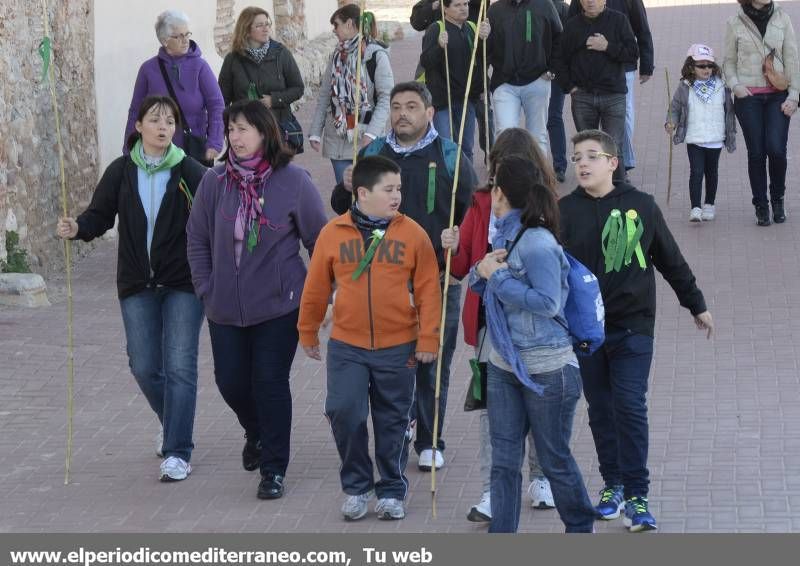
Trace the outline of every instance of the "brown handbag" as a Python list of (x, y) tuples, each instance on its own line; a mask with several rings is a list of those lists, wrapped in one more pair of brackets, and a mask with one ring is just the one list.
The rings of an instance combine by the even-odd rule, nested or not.
[(786, 91), (789, 86), (789, 81), (784, 73), (777, 71), (774, 64), (776, 53), (775, 48), (772, 48), (766, 56), (762, 65), (762, 71), (768, 83), (774, 88), (780, 91)]

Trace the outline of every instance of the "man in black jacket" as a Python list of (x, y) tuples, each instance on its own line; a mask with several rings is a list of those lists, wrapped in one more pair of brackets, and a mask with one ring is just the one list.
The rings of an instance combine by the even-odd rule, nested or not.
[[(557, 181), (561, 184), (565, 179), (565, 174), (568, 164), (566, 154), (566, 135), (563, 118), (563, 108), (565, 97), (565, 93), (557, 81), (551, 81), (551, 92), (548, 109), (547, 129), (552, 157), (552, 161)], [(563, 27), (566, 22), (569, 7), (564, 0), (552, 0)]]
[[(445, 255), (441, 243), (441, 232), (449, 226), (450, 208), (455, 164), (458, 146), (450, 140), (439, 136), (431, 122), (434, 112), (431, 95), (426, 86), (415, 81), (395, 84), (390, 97), (390, 120), (392, 129), (385, 138), (378, 138), (360, 152), (360, 156), (379, 154), (395, 161), (401, 169), (402, 200), (399, 212), (409, 216), (424, 228), (432, 241), (442, 273), (445, 265)], [(443, 430), (451, 363), (457, 340), (461, 289), (459, 282), (451, 277), (448, 291), (440, 388), (437, 450), (433, 451), (432, 435), (433, 431), (436, 363), (418, 364), (416, 378), (416, 410), (417, 432), (414, 447), (419, 456), (418, 467), (425, 472), (435, 465), (437, 469), (445, 465), (442, 453), (445, 447), (441, 434)], [(468, 158), (461, 154), (453, 222), (460, 224), (470, 204), (473, 190), (477, 183), (477, 177)], [(344, 182), (334, 188), (331, 198), (331, 205), (336, 214), (342, 214), (352, 206), (351, 167), (344, 174)]]
[[(410, 18), (410, 23), (413, 29), (417, 31), (424, 31), (433, 23), (441, 19), (441, 9), (440, 0), (420, 0), (413, 6)], [(477, 24), (481, 0), (468, 0), (469, 10), (469, 20)]]
[(615, 142), (606, 132), (587, 130), (573, 136), (574, 150), (572, 158), (580, 187), (559, 201), (562, 241), (566, 250), (584, 264), (598, 277), (605, 307), (606, 342), (592, 356), (578, 358), (588, 407), (589, 421), (598, 455), (599, 469), (605, 483), (597, 508), (599, 515), (606, 520), (617, 518), (624, 508), (626, 526), (633, 532), (656, 529), (656, 521), (648, 509), (649, 472), (647, 468), (648, 428), (646, 399), (649, 371), (652, 360), (656, 305), (654, 266), (676, 293), (681, 305), (690, 311), (698, 328), (706, 330), (708, 339), (713, 335), (713, 321), (700, 290), (653, 197), (623, 182), (613, 181), (613, 172), (619, 165)]
[(487, 10), (492, 32), (487, 41), (488, 52), (487, 56), (492, 68), (492, 74), (490, 87), (492, 91), (497, 133), (506, 128), (518, 126), (524, 109), (526, 128), (536, 140), (544, 153), (549, 153), (549, 140), (546, 128), (552, 76), (551, 59), (562, 28), (557, 12), (550, 0), (498, 0)]
[[(469, 96), (465, 97), (474, 42), (486, 39), (490, 31), (489, 22), (484, 22), (477, 26), (468, 19), (468, 0), (442, 0), (445, 7), (445, 22), (436, 21), (430, 25), (423, 38), (420, 64), (425, 72), (426, 84), (432, 95), (435, 110), (433, 124), (441, 136), (457, 141), (464, 104), (466, 98), (466, 111), (462, 147), (464, 153), (472, 162), (476, 120), (483, 120), (484, 116), (480, 102), (484, 91), (482, 67), (482, 51), (478, 45)], [(452, 103), (448, 107), (448, 94)], [(449, 75), (449, 93), (447, 81)], [(445, 49), (448, 55), (445, 59)], [(444, 68), (449, 64), (449, 69)]]
[[(642, 85), (651, 78), (654, 70), (654, 45), (646, 11), (643, 0), (607, 0), (607, 7), (620, 12), (627, 16), (638, 44), (639, 56), (638, 66), (639, 70), (639, 81)], [(634, 100), (634, 91), (637, 63), (633, 62), (625, 65), (627, 90), (626, 97), (626, 111), (625, 132), (621, 150), (625, 169), (632, 169), (636, 165), (634, 149), (632, 143), (634, 128), (635, 109)], [(569, 8), (568, 17), (578, 15), (581, 11), (580, 0), (572, 0)]]
[[(569, 19), (566, 24), (555, 60), (556, 78), (563, 90), (572, 96), (572, 113), (576, 131), (601, 128), (610, 134), (621, 150), (623, 144), (626, 112), (625, 101), (626, 91), (625, 64), (636, 61), (638, 49), (630, 24), (623, 14), (606, 8), (605, 0), (581, 0), (583, 13)], [(620, 167), (615, 173), (617, 179), (624, 179), (624, 168)]]

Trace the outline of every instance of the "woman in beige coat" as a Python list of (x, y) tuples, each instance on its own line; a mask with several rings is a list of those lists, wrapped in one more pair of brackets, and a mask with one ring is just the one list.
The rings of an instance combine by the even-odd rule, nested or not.
[[(736, 15), (731, 17), (727, 23), (723, 69), (726, 82), (735, 95), (734, 108), (747, 147), (748, 157), (748, 171), (758, 226), (766, 226), (771, 223), (769, 205), (772, 204), (772, 218), (777, 224), (785, 221), (784, 193), (787, 164), (787, 144), (790, 119), (797, 109), (800, 84), (800, 66), (797, 42), (790, 18), (780, 7), (770, 0), (738, 0), (741, 6)], [(764, 70), (766, 60), (771, 60), (775, 70), (780, 76), (768, 78)], [(769, 202), (766, 194), (769, 187)]]

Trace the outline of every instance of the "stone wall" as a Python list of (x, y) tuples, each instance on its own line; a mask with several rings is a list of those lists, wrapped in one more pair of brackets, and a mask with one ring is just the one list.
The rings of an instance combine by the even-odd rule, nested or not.
[[(21, 245), (27, 250), (32, 269), (46, 274), (63, 266), (63, 247), (54, 235), (56, 218), (61, 214), (58, 154), (55, 132), (55, 124), (48, 84), (41, 81), (42, 64), (37, 49), (44, 30), (41, 3), (28, 0), (3, 0), (0, 4), (0, 103), (0, 248), (5, 251), (5, 228), (9, 210), (15, 217)], [(92, 0), (71, 0), (67, 2), (49, 2), (57, 101), (60, 108), (69, 209), (72, 215), (88, 204), (97, 179), (97, 132), (94, 96)]]

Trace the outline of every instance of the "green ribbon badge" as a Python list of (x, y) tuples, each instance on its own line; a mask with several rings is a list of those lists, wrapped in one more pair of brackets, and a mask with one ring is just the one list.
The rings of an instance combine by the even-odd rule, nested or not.
[(635, 253), (640, 269), (646, 269), (647, 265), (640, 241), (644, 231), (643, 221), (636, 211), (632, 209), (627, 211), (623, 217), (619, 209), (613, 209), (605, 223), (601, 237), (601, 247), (605, 262), (605, 274), (614, 271), (619, 272), (623, 265), (629, 266)]
[(371, 263), (377, 249), (384, 237), (386, 230), (376, 229), (372, 231), (372, 235), (369, 239), (371, 243), (364, 256), (359, 263), (356, 270), (351, 277), (353, 281), (357, 280)]
[(529, 43), (532, 41), (532, 16), (531, 11), (529, 8), (526, 12), (526, 42)]
[(251, 82), (248, 84), (247, 96), (249, 100), (258, 100), (260, 99), (255, 83)]
[(41, 81), (44, 82), (47, 80), (51, 57), (51, 41), (49, 37), (45, 36), (41, 41), (38, 48), (38, 52), (43, 62)]
[(429, 164), (428, 182), (427, 193), (427, 200), (426, 205), (428, 214), (433, 213), (435, 206), (436, 183), (437, 163), (432, 161)]

